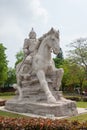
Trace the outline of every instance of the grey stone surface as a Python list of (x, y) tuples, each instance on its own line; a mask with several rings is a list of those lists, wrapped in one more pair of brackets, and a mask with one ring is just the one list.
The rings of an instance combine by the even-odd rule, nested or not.
[(58, 68), (55, 68), (54, 62), (52, 59), (51, 54), (52, 50), (55, 54), (58, 54), (60, 49), (59, 42), (59, 32), (55, 30), (52, 28), (48, 33), (44, 34), (41, 38), (37, 39), (36, 38), (36, 34), (32, 28), (32, 30), (29, 35), (29, 39), (25, 39), (23, 49), (25, 56), (22, 62), (17, 65), (16, 70), (17, 80), (17, 84), (14, 84), (13, 87), (17, 89), (17, 93), (14, 99), (11, 100), (6, 102), (5, 108), (8, 110), (25, 113), (29, 113), (36, 114), (44, 116), (48, 115), (46, 114), (57, 116), (70, 116), (78, 114), (75, 102), (73, 102), (64, 98), (63, 98), (62, 94), (59, 90), (60, 87), (63, 74), (63, 70), (62, 68), (56, 69)]
[(59, 102), (56, 104), (40, 103), (23, 101), (19, 102), (15, 101), (9, 101), (5, 107), (6, 108), (9, 110), (22, 113), (29, 113), (43, 116), (50, 115), (54, 115), (55, 117), (68, 116), (72, 116), (77, 115), (77, 111), (76, 107), (75, 102), (71, 101), (65, 102)]
[[(0, 110), (13, 113), (18, 114), (19, 114), (31, 117), (44, 118), (49, 118), (54, 120), (57, 119), (62, 119), (70, 117), (71, 116), (59, 116), (61, 117), (57, 116), (59, 117), (56, 116), (56, 117), (52, 114), (47, 114), (44, 116), (42, 116), (38, 114), (39, 115), (30, 113), (25, 113), (17, 112), (5, 109), (5, 108), (6, 107), (2, 106), (1, 105)], [(77, 108), (78, 114), (78, 115), (82, 114), (87, 113), (87, 109), (85, 108)]]

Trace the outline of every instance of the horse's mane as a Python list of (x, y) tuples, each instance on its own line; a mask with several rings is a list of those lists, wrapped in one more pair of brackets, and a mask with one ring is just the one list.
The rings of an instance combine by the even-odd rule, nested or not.
[(55, 37), (59, 39), (59, 30), (57, 31), (52, 28), (51, 29), (51, 30), (44, 34), (43, 35), (42, 37), (38, 38), (38, 49), (41, 43), (44, 39), (45, 38), (49, 35), (55, 34), (53, 35), (57, 36)]

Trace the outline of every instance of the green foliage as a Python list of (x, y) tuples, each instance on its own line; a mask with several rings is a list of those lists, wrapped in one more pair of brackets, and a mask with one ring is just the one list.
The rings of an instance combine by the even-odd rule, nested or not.
[(86, 77), (85, 78), (87, 79), (87, 39), (84, 38), (80, 38), (76, 40), (70, 44), (70, 48), (71, 46), (69, 53), (68, 51), (68, 56), (72, 63), (74, 63), (78, 64), (78, 65), (83, 67), (85, 71), (85, 75)]
[(75, 101), (81, 101), (81, 97), (77, 96), (65, 96), (66, 99), (69, 99)]
[(85, 79), (83, 83), (83, 89), (86, 90), (87, 90), (87, 80)]
[(63, 59), (65, 59), (63, 57), (63, 53), (61, 48), (60, 47), (60, 51), (56, 57), (56, 58)]
[(70, 92), (73, 87), (73, 91), (76, 87), (80, 87), (81, 92), (83, 88), (83, 84), (85, 80), (85, 73), (84, 69), (75, 63), (71, 63), (67, 58), (60, 67), (64, 69), (64, 74), (62, 82), (62, 84), (64, 88), (62, 89), (65, 89), (65, 87), (69, 89)]
[(74, 81), (71, 83), (78, 84), (79, 88), (80, 86), (80, 90), (82, 93), (82, 90), (87, 88), (87, 82), (86, 84), (87, 78), (87, 39), (85, 38), (80, 38), (78, 39), (71, 43), (70, 43), (69, 47), (70, 45), (70, 50), (68, 52), (68, 58), (69, 62), (71, 65), (71, 71), (72, 71), (71, 75), (72, 79), (71, 77), (72, 80), (69, 79), (69, 81)]
[(55, 67), (57, 68), (61, 67), (59, 66), (63, 64), (63, 59), (57, 58), (57, 57), (53, 59), (55, 64)]
[(84, 96), (83, 99), (83, 101), (87, 103), (87, 96)]
[(7, 69), (8, 71), (7, 63), (8, 63), (6, 59), (7, 58), (5, 52), (6, 48), (3, 46), (4, 45), (0, 43), (0, 85), (4, 84), (4, 83), (7, 78)]
[(16, 70), (13, 68), (8, 68), (8, 70), (7, 75), (8, 73), (7, 79), (4, 85), (4, 87), (8, 87), (12, 86), (13, 83), (16, 83)]
[(53, 59), (55, 64), (55, 67), (58, 68), (60, 67), (61, 64), (62, 66), (64, 58), (63, 57), (63, 53), (61, 48), (60, 47), (60, 51), (56, 57), (56, 58)]
[(16, 60), (15, 66), (23, 60), (24, 56), (24, 54), (22, 50), (20, 50), (16, 55), (17, 62)]
[(0, 101), (0, 106), (5, 106), (6, 100), (2, 99)]

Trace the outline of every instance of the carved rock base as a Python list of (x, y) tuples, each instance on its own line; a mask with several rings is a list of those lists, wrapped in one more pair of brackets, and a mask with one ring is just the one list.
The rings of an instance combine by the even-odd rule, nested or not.
[[(62, 92), (57, 90), (56, 87), (56, 86), (55, 82), (51, 82), (54, 80), (48, 80), (48, 82), (49, 88), (55, 98), (57, 102), (55, 103), (48, 103), (47, 100), (46, 96), (42, 88), (41, 87), (37, 78), (33, 78), (29, 81), (23, 81), (22, 84), (21, 89), (22, 97), (20, 101), (19, 99), (19, 95), (17, 95), (14, 97), (15, 98), (6, 102), (5, 107), (8, 111), (9, 110), (21, 113), (29, 113), (38, 115), (43, 116), (52, 115), (56, 117), (65, 116), (71, 116), (76, 115), (78, 114), (75, 102), (71, 101), (72, 100), (68, 100), (64, 98), (63, 97)], [(55, 80), (55, 77), (54, 78)]]
[(77, 115), (78, 113), (77, 111), (75, 102), (66, 100), (67, 101), (60, 101), (55, 104), (42, 103), (36, 102), (30, 102), (27, 100), (23, 101), (12, 100), (8, 101), (7, 100), (5, 107), (7, 110), (18, 112), (23, 113), (29, 113), (38, 115), (43, 116), (52, 115), (56, 117), (65, 116), (70, 116)]

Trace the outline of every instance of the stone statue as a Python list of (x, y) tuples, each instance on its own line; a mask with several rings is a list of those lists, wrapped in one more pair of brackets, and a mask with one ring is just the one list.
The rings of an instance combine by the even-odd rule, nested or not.
[(25, 55), (25, 58), (26, 56), (29, 61), (30, 59), (30, 63), (32, 58), (32, 57), (36, 51), (37, 49), (38, 44), (38, 40), (36, 38), (36, 34), (33, 29), (33, 27), (31, 31), (29, 34), (29, 39), (25, 39), (24, 42), (23, 50)]
[[(52, 113), (56, 116), (62, 115), (72, 115), (72, 110), (75, 115), (77, 113), (76, 106), (74, 102), (67, 100), (64, 98), (63, 98), (62, 94), (59, 90), (61, 85), (61, 82), (63, 75), (64, 72), (62, 68), (57, 69), (51, 56), (51, 53), (58, 54), (60, 50), (60, 46), (59, 42), (60, 40), (59, 35), (59, 31), (57, 31), (52, 28), (51, 29), (48, 33), (45, 34), (41, 37), (37, 39), (36, 38), (36, 32), (35, 34), (33, 27), (31, 31), (29, 34), (29, 38), (25, 39), (24, 42), (23, 49), (24, 53), (24, 57), (23, 61), (16, 66), (17, 84), (13, 85), (18, 91), (19, 95), (16, 95), (15, 99), (12, 100), (7, 102), (5, 107), (10, 110), (17, 111), (19, 112), (19, 110), (22, 112), (31, 112), (35, 114), (39, 114), (44, 115), (43, 113), (48, 114), (50, 109)], [(71, 107), (69, 109), (70, 113), (68, 114), (67, 109), (69, 107)], [(55, 112), (56, 109), (60, 110), (57, 112)], [(64, 112), (62, 112), (64, 108), (66, 109)], [(73, 105), (73, 110), (72, 108)], [(36, 111), (34, 110), (37, 109)], [(63, 105), (63, 109), (62, 107)]]
[[(48, 84), (46, 80), (46, 76), (47, 74), (51, 75), (54, 71), (57, 75), (58, 79), (56, 80), (57, 88), (58, 90), (61, 84), (61, 80), (63, 75), (63, 70), (62, 68), (60, 69), (55, 68), (55, 66), (52, 58), (51, 57), (51, 51), (52, 49), (55, 54), (58, 54), (60, 49), (59, 42), (59, 32), (56, 31), (52, 28), (49, 32), (39, 39), (38, 43), (37, 42), (36, 38), (36, 34), (32, 28), (32, 30), (29, 35), (30, 38), (29, 39), (25, 39), (24, 45), (23, 49), (26, 57), (25, 58), (23, 62), (19, 72), (17, 72), (18, 78), (18, 80), (22, 81), (23, 80), (19, 78), (21, 77), (19, 76), (24, 77), (25, 80), (29, 78), (32, 75), (36, 75), (39, 81), (41, 86), (45, 93), (47, 98), (47, 100), (49, 103), (53, 102), (51, 103), (56, 103), (56, 99), (55, 98), (52, 94), (48, 86)], [(38, 44), (39, 44), (40, 44), (38, 50), (37, 49)], [(22, 85), (20, 84), (18, 83), (18, 85)], [(30, 64), (30, 69), (29, 67)]]
[(23, 50), (24, 54), (24, 58), (22, 62), (17, 65), (16, 70), (17, 68), (17, 74), (16, 72), (17, 78), (17, 83), (20, 87), (21, 78), (24, 76), (25, 80), (28, 76), (30, 76), (31, 69), (33, 56), (36, 54), (38, 45), (38, 40), (36, 38), (36, 34), (33, 29), (33, 27), (31, 31), (29, 34), (29, 38), (27, 40), (27, 37), (24, 41)]

